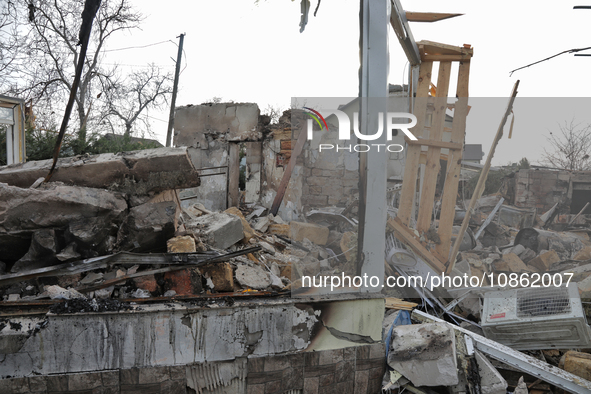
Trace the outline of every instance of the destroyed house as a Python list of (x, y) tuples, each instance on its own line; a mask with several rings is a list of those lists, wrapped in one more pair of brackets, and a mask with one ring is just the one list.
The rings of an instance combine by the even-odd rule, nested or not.
[[(474, 48), (414, 40), (408, 22), (442, 20), (458, 14), (404, 12), (398, 0), (391, 0), (391, 16), (371, 8), (386, 2), (365, 2), (360, 15), (372, 14), (373, 28), (362, 18), (360, 97), (339, 108), (347, 117), (361, 112), (359, 128), (367, 136), (386, 112), (411, 113), (416, 119), (411, 139), (398, 132), (391, 140), (405, 150), (376, 155), (353, 149), (320, 150), (321, 143), (343, 147), (333, 118), (316, 128), (305, 108), (294, 107), (272, 124), (255, 103), (208, 103), (175, 108), (173, 147), (59, 159), (51, 181), (43, 181), (52, 165), (51, 160), (12, 164), (0, 168), (0, 315), (0, 393), (360, 393), (528, 393), (591, 393), (590, 356), (581, 350), (591, 348), (591, 331), (583, 298), (591, 296), (591, 245), (586, 204), (562, 224), (557, 200), (536, 195), (537, 176), (519, 175), (513, 192), (482, 196), (491, 160), (517, 94), (516, 82), (485, 164), (471, 164), (481, 169), (477, 186), (468, 201), (458, 196), (463, 160), (467, 159), (465, 141), (469, 108), (469, 77)], [(390, 89), (387, 83), (387, 30), (391, 24), (410, 63), (409, 86)], [(570, 174), (567, 195), (575, 211), (585, 199), (586, 181), (577, 174)], [(569, 285), (530, 287), (536, 277), (540, 284), (571, 278)], [(557, 173), (552, 192), (563, 195), (564, 180)], [(507, 287), (517, 276), (531, 282)], [(385, 134), (376, 137), (376, 143), (387, 143)]]

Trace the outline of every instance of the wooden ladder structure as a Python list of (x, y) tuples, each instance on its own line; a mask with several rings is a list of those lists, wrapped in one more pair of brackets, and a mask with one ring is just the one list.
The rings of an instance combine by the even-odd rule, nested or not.
[[(452, 238), (452, 231), (460, 174), (468, 109), (468, 89), (470, 61), (474, 52), (469, 45), (459, 47), (427, 41), (419, 41), (418, 45), (421, 59), (414, 111), (418, 123), (411, 130), (418, 140), (407, 139), (408, 146), (398, 214), (396, 219), (388, 221), (388, 226), (435, 270), (441, 272), (447, 272), (452, 266), (449, 261)], [(441, 158), (448, 160), (441, 200), (441, 208), (437, 233), (437, 237), (433, 237), (433, 210)], [(418, 235), (409, 227), (414, 205), (420, 164), (425, 164), (416, 223)], [(456, 92), (457, 102), (451, 106), (447, 103), (450, 81), (452, 62), (459, 62), (459, 68)], [(450, 142), (443, 140), (447, 107), (454, 108)], [(429, 96), (434, 61), (439, 63), (435, 97)], [(433, 112), (430, 127), (426, 128), (426, 119), (429, 112)], [(442, 149), (448, 149), (449, 153), (446, 158), (442, 154)], [(426, 242), (427, 238), (435, 238), (434, 245)], [(424, 136), (428, 130), (428, 138)], [(433, 110), (429, 110), (432, 104)]]

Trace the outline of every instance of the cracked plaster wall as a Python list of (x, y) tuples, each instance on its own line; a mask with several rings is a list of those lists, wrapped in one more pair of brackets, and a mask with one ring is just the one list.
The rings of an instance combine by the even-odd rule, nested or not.
[(304, 304), (289, 303), (270, 305), (256, 304), (227, 308), (184, 310), (171, 308), (159, 309), (154, 306), (143, 306), (141, 311), (63, 315), (48, 315), (46, 326), (33, 335), (29, 332), (38, 322), (30, 318), (15, 318), (23, 325), (21, 330), (12, 329), (13, 325), (6, 325), (0, 332), (0, 377), (20, 377), (41, 374), (69, 373), (156, 366), (168, 366), (227, 360), (249, 356), (260, 357), (304, 351), (334, 349), (377, 342), (381, 341), (381, 321), (383, 317), (383, 299), (375, 298)]

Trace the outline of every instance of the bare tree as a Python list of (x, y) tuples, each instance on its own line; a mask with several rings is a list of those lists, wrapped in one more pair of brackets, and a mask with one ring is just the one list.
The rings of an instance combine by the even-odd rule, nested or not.
[(19, 46), (19, 36), (17, 33), (17, 11), (15, 7), (10, 1), (0, 3), (0, 84), (6, 84), (14, 74), (14, 69), (13, 65), (19, 55), (17, 49)]
[(109, 114), (115, 115), (124, 126), (126, 136), (131, 136), (133, 126), (139, 121), (143, 123), (147, 131), (149, 131), (149, 122), (147, 118), (147, 112), (153, 108), (158, 108), (167, 103), (166, 96), (172, 93), (172, 83), (173, 79), (171, 73), (162, 73), (161, 69), (154, 64), (150, 64), (148, 68), (140, 71), (135, 71), (126, 77), (124, 82), (120, 77), (118, 81), (111, 81), (107, 89), (107, 101), (109, 110)]
[[(60, 117), (63, 104), (70, 90), (75, 67), (79, 56), (78, 36), (84, 2), (80, 1), (57, 0), (47, 1), (18, 0), (11, 2), (19, 7), (20, 23), (18, 34), (22, 37), (20, 49), (27, 58), (19, 63), (18, 78), (9, 86), (2, 86), (2, 90), (33, 100), (38, 107), (44, 108), (42, 115), (48, 117), (54, 114)], [(90, 43), (75, 103), (78, 138), (83, 145), (86, 141), (86, 131), (89, 124), (98, 125), (103, 118), (108, 115), (108, 110), (97, 98), (103, 85), (99, 80), (113, 78), (114, 68), (106, 69), (101, 63), (106, 42), (117, 32), (137, 28), (142, 19), (140, 14), (133, 10), (128, 0), (103, 0), (93, 25)]]
[(565, 121), (564, 124), (558, 124), (559, 131), (554, 133), (550, 132), (546, 139), (553, 145), (554, 149), (550, 151), (544, 149), (543, 159), (542, 162), (557, 168), (574, 171), (591, 170), (591, 124), (584, 125), (577, 123), (573, 119), (569, 122)]

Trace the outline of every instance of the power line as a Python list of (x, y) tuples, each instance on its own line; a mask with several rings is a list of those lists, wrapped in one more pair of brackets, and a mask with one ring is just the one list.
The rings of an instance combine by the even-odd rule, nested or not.
[[(118, 66), (137, 67), (143, 67), (147, 68), (152, 67), (151, 65), (147, 64), (141, 65), (129, 64), (111, 63), (101, 63), (104, 65)], [(161, 68), (171, 67), (171, 65), (153, 65), (156, 67), (163, 67)]]
[(585, 47), (587, 48), (582, 48), (566, 50), (554, 55), (538, 61), (519, 68), (510, 71), (510, 75), (516, 71), (523, 69), (542, 62), (546, 61), (563, 54), (568, 53), (574, 53), (582, 51), (591, 49), (591, 47)]
[(103, 52), (107, 52), (120, 51), (131, 49), (138, 49), (145, 48), (153, 46), (158, 45), (169, 42), (175, 43), (174, 42), (170, 40), (165, 40), (167, 41), (163, 41), (146, 45), (142, 46), (138, 46), (122, 48), (108, 50), (104, 50)]

